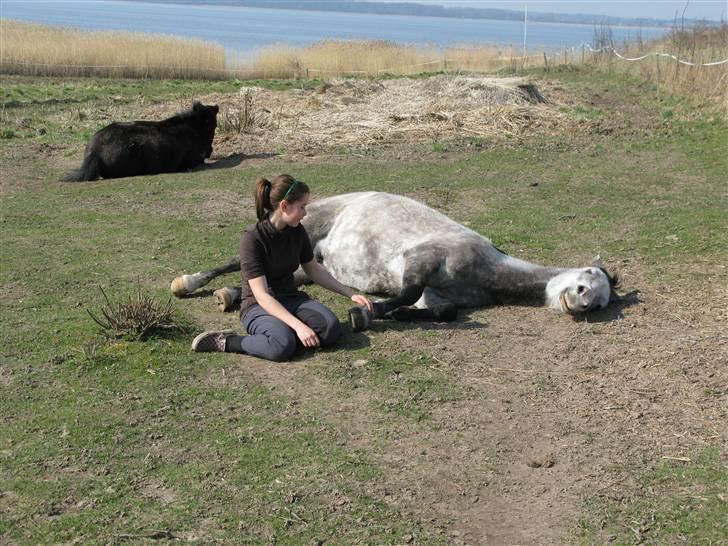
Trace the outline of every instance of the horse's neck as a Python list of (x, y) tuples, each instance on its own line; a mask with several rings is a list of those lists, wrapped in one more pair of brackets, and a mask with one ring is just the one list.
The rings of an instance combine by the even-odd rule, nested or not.
[(504, 255), (494, 267), (493, 291), (502, 297), (509, 300), (542, 304), (547, 303), (547, 287), (551, 281), (569, 270), (562, 268), (547, 267)]

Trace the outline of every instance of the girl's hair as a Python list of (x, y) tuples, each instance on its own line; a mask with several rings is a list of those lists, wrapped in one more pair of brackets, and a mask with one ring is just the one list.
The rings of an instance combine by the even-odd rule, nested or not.
[(260, 222), (266, 217), (267, 213), (274, 211), (281, 201), (295, 202), (311, 191), (306, 183), (295, 179), (289, 175), (285, 174), (281, 174), (275, 178), (272, 182), (264, 177), (260, 177), (256, 182), (255, 189), (255, 201), (257, 217)]

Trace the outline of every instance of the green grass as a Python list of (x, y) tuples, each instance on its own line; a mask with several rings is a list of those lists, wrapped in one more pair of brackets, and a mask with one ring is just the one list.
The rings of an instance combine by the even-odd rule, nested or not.
[(628, 496), (621, 492), (615, 496), (603, 495), (589, 500), (586, 508), (588, 515), (580, 520), (577, 535), (579, 543), (594, 544), (606, 540), (615, 545), (684, 543), (695, 544), (723, 544), (728, 536), (728, 519), (726, 515), (726, 507), (728, 487), (728, 466), (717, 448), (708, 448), (689, 461), (665, 461), (646, 472), (641, 468), (621, 469), (636, 476), (637, 483)]
[(221, 81), (169, 80), (116, 80), (88, 78), (66, 79), (60, 86), (57, 78), (32, 78), (21, 76), (6, 76), (2, 77), (3, 86), (0, 90), (0, 107), (11, 108), (27, 105), (40, 105), (61, 103), (70, 104), (78, 103), (82, 104), (107, 101), (131, 102), (144, 98), (154, 101), (176, 99), (180, 97), (214, 93), (234, 93), (242, 87), (250, 87), (254, 86), (277, 90), (283, 90), (295, 88), (313, 88), (321, 82), (317, 79), (303, 80), (225, 80)]
[[(635, 258), (654, 268), (645, 272), (648, 282), (674, 282), (685, 288), (700, 287), (705, 268), (724, 262), (728, 239), (725, 184), (727, 127), (723, 120), (688, 112), (690, 106), (676, 99), (652, 107), (643, 85), (588, 73), (549, 73), (580, 90), (606, 87), (646, 106), (645, 115), (672, 123), (669, 130), (636, 136), (569, 135), (486, 147), (477, 139), (423, 144), (403, 160), (382, 156), (336, 158), (315, 163), (277, 161), (264, 173), (245, 162), (236, 168), (78, 184), (58, 183), (65, 171), (55, 158), (37, 154), (38, 146), (52, 144), (67, 154), (79, 154), (90, 131), (83, 113), (114, 100), (131, 105), (141, 95), (149, 101), (181, 100), (208, 93), (236, 92), (241, 85), (260, 85), (264, 82), (213, 82), (73, 80), (61, 85), (51, 79), (3, 79), (2, 153), (4, 168), (0, 221), (3, 233), (0, 341), (2, 363), (0, 409), (0, 538), (21, 544), (141, 542), (155, 531), (202, 542), (268, 544), (354, 543), (397, 544), (410, 534), (421, 544), (449, 544), (435, 529), (452, 522), (431, 522), (414, 513), (411, 504), (386, 502), (379, 491), (388, 478), (375, 453), (341, 447), (341, 432), (329, 416), (351, 393), (366, 392), (366, 409), (384, 428), (433, 427), (432, 410), (468, 397), (467, 387), (448, 375), (433, 356), (431, 344), (447, 344), (437, 330), (372, 330), (370, 339), (349, 334), (339, 347), (312, 358), (309, 374), (324, 382), (332, 398), (295, 405), (287, 396), (264, 387), (229, 355), (194, 355), (189, 352), (190, 335), (180, 332), (142, 342), (102, 340), (86, 309), (99, 309), (101, 285), (113, 299), (134, 289), (138, 278), (145, 291), (166, 299), (169, 281), (179, 273), (222, 262), (237, 251), (237, 235), (253, 218), (242, 214), (232, 198), (227, 209), (200, 208), (218, 192), (248, 200), (252, 183), (261, 174), (291, 173), (311, 183), (316, 197), (366, 189), (412, 195), (490, 237), (503, 250), (532, 261), (578, 265), (600, 252), (607, 263)], [(717, 451), (709, 449), (691, 464), (641, 465), (634, 474), (656, 493), (624, 505), (613, 499), (589, 500), (577, 541), (592, 543), (612, 534), (627, 545), (635, 536), (622, 522), (636, 520), (652, 544), (669, 543), (679, 535), (696, 544), (720, 540), (722, 505), (717, 495), (726, 484), (725, 468)], [(202, 302), (193, 299), (174, 303), (196, 329), (210, 326)], [(315, 289), (311, 291), (343, 318), (348, 302)], [(611, 113), (602, 108), (567, 111), (567, 115), (609, 121)], [(406, 349), (379, 347), (386, 332), (410, 341)], [(312, 82), (266, 82), (277, 89), (316, 84)], [(554, 385), (539, 375), (534, 387), (547, 391)], [(698, 493), (688, 499), (680, 492), (687, 487)]]
[(341, 389), (341, 396), (363, 389), (370, 394), (370, 403), (383, 417), (392, 414), (396, 417), (405, 417), (416, 422), (426, 421), (431, 410), (437, 405), (463, 399), (466, 389), (448, 379), (446, 371), (439, 369), (437, 361), (425, 354), (402, 351), (392, 356), (372, 356), (362, 350), (361, 357), (355, 360), (348, 358), (342, 362), (336, 362), (327, 366), (322, 372)]
[[(374, 542), (388, 541), (418, 530), (399, 513), (369, 495), (365, 486), (379, 471), (358, 452), (344, 451), (315, 419), (292, 411), (285, 399), (257, 386), (228, 387), (214, 380), (196, 363), (175, 357), (175, 365), (147, 367), (148, 351), (135, 346), (126, 347), (137, 357), (120, 365), (94, 369), (61, 366), (48, 385), (25, 390), (24, 409), (5, 425), (0, 442), (4, 453), (13, 452), (12, 466), (3, 473), (3, 491), (11, 491), (17, 503), (0, 527), (7, 539), (35, 544), (80, 539), (86, 541), (114, 541), (127, 534), (143, 536), (150, 529), (173, 530), (177, 536), (204, 534), (207, 541), (225, 538), (265, 544), (263, 537), (284, 537), (288, 544), (307, 544), (316, 539), (365, 538)], [(215, 520), (210, 529), (203, 528), (207, 519)]]

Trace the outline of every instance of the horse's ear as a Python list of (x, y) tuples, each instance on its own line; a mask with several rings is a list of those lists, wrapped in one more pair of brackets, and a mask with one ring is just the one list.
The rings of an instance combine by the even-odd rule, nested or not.
[(193, 103), (193, 111), (198, 111), (202, 109), (203, 107), (202, 103), (198, 100), (194, 100)]
[(602, 269), (606, 268), (605, 267), (602, 259), (600, 255), (596, 255), (593, 259), (592, 262), (592, 266)]
[(210, 106), (209, 106), (216, 115), (219, 111), (219, 106), (217, 105), (212, 105)]

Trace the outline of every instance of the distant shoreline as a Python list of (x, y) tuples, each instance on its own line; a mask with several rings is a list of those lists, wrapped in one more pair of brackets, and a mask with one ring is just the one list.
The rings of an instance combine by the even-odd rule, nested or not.
[[(400, 2), (385, 3), (362, 0), (345, 1), (330, 0), (121, 0), (128, 2), (191, 5), (203, 5), (271, 9), (377, 15), (399, 15), (423, 17), (439, 17), (459, 19), (479, 19), (513, 21), (524, 21), (524, 11), (486, 8), (450, 7)], [(613, 26), (636, 28), (669, 28), (676, 24), (675, 20), (647, 18), (626, 18), (589, 14), (562, 14), (528, 11), (528, 21), (546, 23)], [(678, 21), (682, 25), (693, 26), (699, 23), (710, 25), (719, 25), (718, 21), (691, 18)]]

